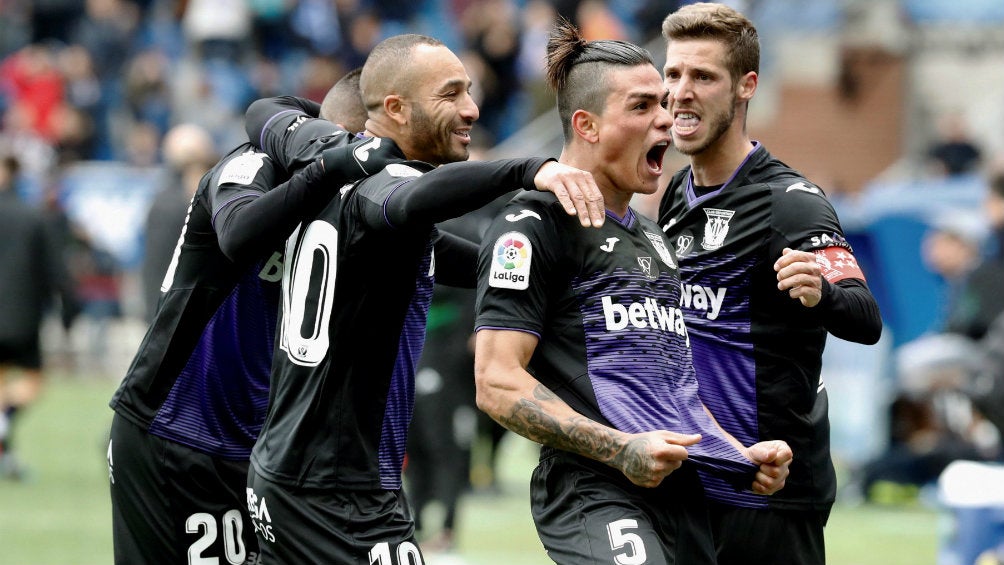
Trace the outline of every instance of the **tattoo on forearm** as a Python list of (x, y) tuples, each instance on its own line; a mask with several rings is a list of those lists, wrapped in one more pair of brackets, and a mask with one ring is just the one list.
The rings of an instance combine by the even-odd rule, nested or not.
[[(579, 454), (611, 464), (621, 461), (626, 455), (621, 449), (610, 430), (587, 418), (579, 416), (561, 421), (547, 414), (543, 407), (546, 404), (565, 404), (561, 399), (541, 383), (533, 390), (533, 399), (521, 398), (512, 408), (509, 414), (500, 417), (499, 422), (508, 429), (539, 443)], [(630, 445), (624, 451), (634, 451)]]

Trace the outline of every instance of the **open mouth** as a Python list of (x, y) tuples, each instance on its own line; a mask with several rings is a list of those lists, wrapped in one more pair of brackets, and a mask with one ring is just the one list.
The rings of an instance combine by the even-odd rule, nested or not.
[(653, 146), (646, 154), (646, 161), (651, 171), (655, 174), (661, 174), (663, 161), (665, 154), (669, 147), (669, 141), (661, 141)]
[(460, 138), (465, 142), (471, 142), (471, 129), (457, 129), (452, 131), (452, 134)]
[(673, 131), (679, 135), (685, 135), (691, 133), (697, 129), (701, 121), (698, 115), (691, 112), (682, 111), (674, 114)]

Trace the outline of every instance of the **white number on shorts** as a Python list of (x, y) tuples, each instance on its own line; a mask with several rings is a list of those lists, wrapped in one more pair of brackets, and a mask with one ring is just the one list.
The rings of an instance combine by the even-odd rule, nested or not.
[(282, 289), (283, 299), (283, 314), (281, 323), (280, 346), (294, 364), (305, 366), (315, 366), (323, 360), (329, 348), (328, 328), (334, 297), (338, 233), (331, 224), (320, 220), (309, 223), (301, 236), (299, 227), (287, 241)]
[(623, 519), (609, 523), (607, 527), (611, 548), (615, 552), (629, 545), (629, 551), (615, 554), (615, 562), (619, 565), (640, 565), (646, 562), (647, 556), (642, 538), (638, 534), (624, 531), (638, 528), (638, 521), (631, 519)]
[[(202, 553), (214, 543), (218, 534), (218, 530), (215, 518), (211, 513), (193, 513), (186, 521), (186, 532), (191, 533), (198, 533), (202, 530), (202, 536), (190, 546), (188, 552), (188, 565), (219, 565), (220, 561), (218, 557), (203, 557)], [(221, 519), (224, 533), (224, 551), (228, 564), (239, 565), (245, 561), (246, 553), (242, 538), (243, 524), (242, 516), (238, 510), (228, 510)]]
[(374, 545), (369, 554), (370, 565), (423, 565), (421, 554), (417, 547), (408, 540), (399, 544), (397, 548), (397, 561), (393, 561), (389, 542), (382, 542)]

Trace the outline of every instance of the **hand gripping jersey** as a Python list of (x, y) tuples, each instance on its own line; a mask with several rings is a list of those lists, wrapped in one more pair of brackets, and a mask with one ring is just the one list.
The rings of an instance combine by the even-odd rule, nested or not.
[[(855, 261), (835, 213), (821, 189), (773, 157), (759, 143), (724, 187), (702, 196), (694, 190), (689, 166), (673, 177), (661, 204), (659, 222), (678, 256), (683, 283), (682, 306), (690, 336), (701, 396), (719, 423), (745, 445), (771, 439), (785, 439), (795, 453), (785, 488), (769, 498), (734, 491), (714, 478), (704, 476), (706, 490), (711, 498), (739, 506), (828, 509), (835, 496), (835, 473), (830, 457), (827, 394), (820, 377), (822, 353), (827, 331), (824, 320), (828, 309), (825, 296), (829, 285), (863, 285), (864, 278)], [(808, 309), (779, 289), (773, 265), (785, 247), (815, 252), (824, 277), (824, 302)], [(872, 317), (858, 323), (853, 331), (860, 332), (878, 317), (876, 306)]]
[(582, 228), (576, 219), (568, 217), (551, 194), (523, 193), (511, 201), (485, 234), (480, 255), (477, 328), (523, 330), (540, 338), (527, 370), (578, 412), (598, 422), (629, 433), (663, 430), (704, 435), (697, 445), (688, 447), (689, 460), (701, 468), (728, 476), (748, 488), (756, 469), (718, 430), (701, 405), (692, 362), (689, 339), (680, 308), (681, 290), (676, 259), (658, 225), (630, 210), (623, 220), (608, 213), (603, 228)]
[(263, 242), (231, 259), (221, 249), (219, 234), (225, 210), (236, 203), (259, 197), (284, 180), (286, 174), (265, 155), (246, 143), (232, 151), (204, 176), (193, 199), (172, 261), (164, 279), (160, 306), (127, 373), (109, 404), (116, 412), (152, 434), (216, 456), (231, 459), (247, 459), (264, 418), (277, 314), (282, 263), (280, 242)]

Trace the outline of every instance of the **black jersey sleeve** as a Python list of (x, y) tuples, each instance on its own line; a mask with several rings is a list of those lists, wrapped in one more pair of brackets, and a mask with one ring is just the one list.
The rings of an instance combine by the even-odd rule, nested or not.
[[(803, 179), (795, 178), (780, 184), (775, 190), (774, 210), (775, 228), (782, 237), (772, 251), (775, 257), (780, 257), (781, 247), (786, 246), (805, 251), (816, 251), (839, 247), (852, 257), (853, 250), (845, 238), (836, 213), (822, 190)], [(836, 337), (857, 343), (872, 344), (877, 342), (881, 335), (882, 323), (877, 303), (864, 280), (856, 276), (841, 279), (833, 284), (823, 277), (823, 296), (821, 302), (814, 309), (824, 327)]]
[(479, 247), (478, 243), (440, 228), (435, 244), (436, 268), (436, 283), (452, 287), (474, 289), (477, 281), (477, 257)]
[(483, 236), (478, 257), (478, 281), (476, 305), (476, 328), (512, 329), (542, 335), (544, 322), (548, 317), (550, 293), (566, 285), (571, 272), (563, 262), (569, 255), (566, 249), (567, 238), (560, 233), (554, 207), (559, 205), (552, 195), (541, 194), (536, 197), (517, 195), (495, 218)]
[(255, 255), (265, 246), (282, 240), (289, 236), (297, 224), (312, 211), (317, 211), (337, 193), (341, 185), (327, 179), (323, 172), (320, 162), (315, 162), (300, 170), (285, 182), (272, 187), (274, 181), (268, 183), (266, 193), (245, 193), (244, 197), (231, 200), (214, 209), (214, 225), (221, 249), (231, 260), (238, 261), (250, 255)]
[[(206, 190), (213, 216), (213, 225), (222, 251), (234, 261), (258, 253), (263, 245), (284, 240), (302, 219), (323, 208), (342, 187), (367, 175), (366, 169), (359, 164), (351, 146), (333, 148), (326, 151), (317, 159), (281, 183), (286, 174), (266, 155), (246, 143), (232, 152), (221, 161), (205, 181), (211, 185)], [(385, 154), (370, 151), (368, 158), (371, 165)], [(372, 143), (382, 140), (374, 137)]]
[(317, 117), (319, 105), (309, 100), (290, 96), (282, 96), (257, 100), (250, 105), (245, 115), (245, 125), (249, 140), (272, 158), (281, 168), (291, 172), (309, 164), (319, 157), (324, 150), (350, 143), (356, 137), (337, 125)]
[(552, 158), (523, 158), (488, 161), (460, 162), (443, 165), (421, 176), (410, 178), (387, 197), (384, 206), (386, 221), (393, 227), (434, 224), (477, 209), (516, 188), (535, 190), (534, 178), (539, 169)]
[(823, 277), (823, 298), (816, 307), (822, 315), (821, 321), (827, 331), (836, 337), (849, 341), (869, 345), (875, 344), (880, 339), (883, 325), (878, 305), (864, 280), (852, 278), (843, 279), (832, 285)]
[(320, 104), (308, 99), (292, 96), (279, 96), (268, 98), (258, 99), (251, 103), (245, 113), (245, 129), (249, 140), (260, 147), (261, 137), (275, 120), (281, 120), (288, 125), (294, 123), (297, 119), (310, 118), (318, 118), (320, 114)]

